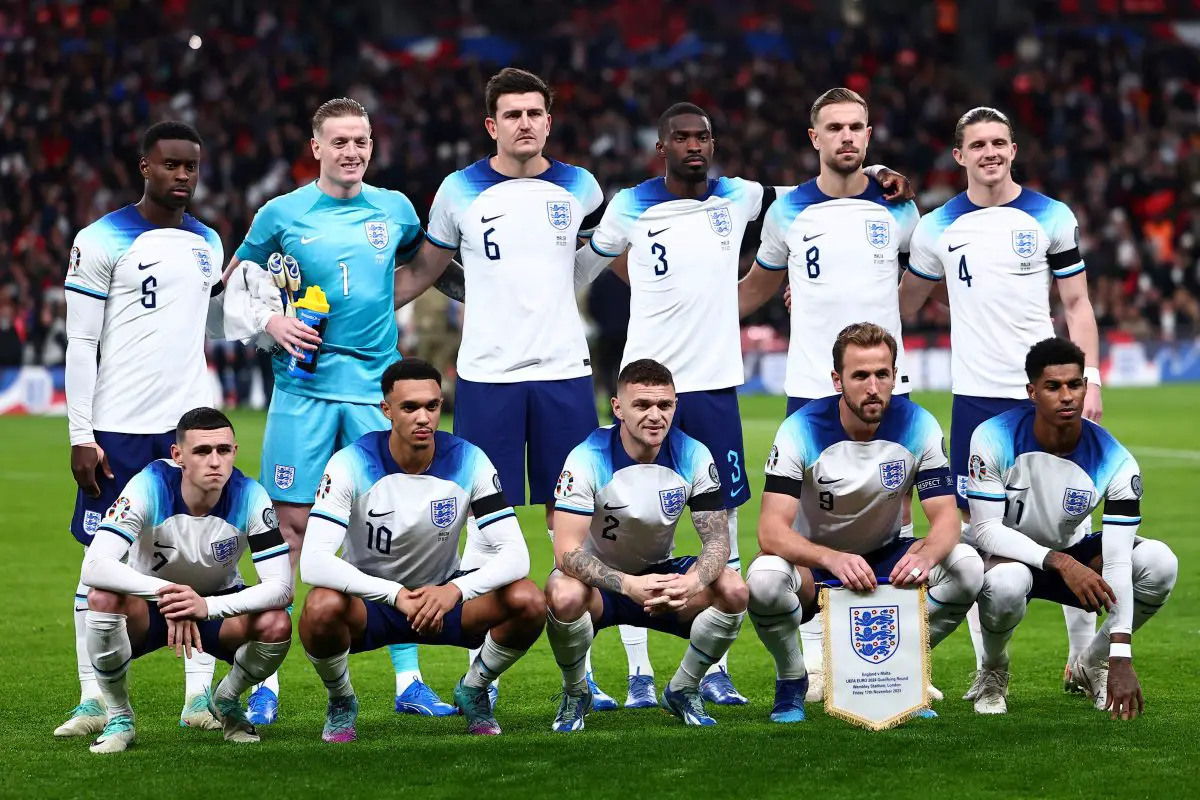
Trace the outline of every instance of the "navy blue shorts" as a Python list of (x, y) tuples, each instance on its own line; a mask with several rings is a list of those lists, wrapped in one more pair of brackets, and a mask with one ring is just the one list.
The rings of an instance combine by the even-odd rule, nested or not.
[(971, 439), (975, 430), (979, 425), (993, 417), (1017, 407), (1033, 405), (1029, 399), (989, 398), (953, 395), (950, 441), (950, 468), (956, 482), (956, 501), (960, 509), (968, 510), (968, 503), (966, 497), (967, 474)]
[[(1038, 599), (1047, 600), (1062, 605), (1083, 608), (1078, 598), (1070, 589), (1059, 573), (1040, 569), (1031, 569), (1033, 578), (1032, 587), (1026, 600)], [(1092, 560), (1102, 555), (1102, 533), (1098, 532), (1089, 535), (1062, 552), (1089, 567)]]
[[(889, 579), (895, 566), (918, 540), (910, 537), (901, 537), (887, 545), (862, 555), (862, 557), (872, 568), (877, 581)], [(835, 574), (820, 568), (812, 568), (811, 572), (816, 586), (833, 582), (839, 582)], [(814, 616), (818, 608), (819, 588), (811, 604), (805, 608), (802, 617), (802, 622), (806, 622)]]
[(108, 480), (101, 470), (97, 470), (97, 482), (100, 489), (100, 497), (93, 498), (86, 495), (81, 489), (77, 489), (77, 497), (71, 524), (71, 531), (75, 538), (86, 547), (90, 544), (105, 512), (116, 501), (127, 484), (133, 477), (153, 461), (171, 457), (170, 446), (175, 443), (175, 430), (159, 434), (130, 434), (95, 431), (96, 443), (105, 451), (114, 477)]
[[(167, 646), (168, 640), (167, 621), (159, 609), (156, 602), (147, 600), (149, 623), (146, 640), (140, 648), (133, 648), (132, 658), (137, 658)], [(232, 665), (235, 651), (226, 649), (220, 644), (219, 633), (224, 619), (197, 621), (201, 639), (201, 645), (204, 652)], [(229, 591), (240, 591), (241, 587)]]
[(458, 377), (455, 399), (454, 433), (481, 448), (497, 469), (506, 499), (514, 506), (525, 505), (526, 454), (528, 450), (529, 504), (542, 504), (553, 500), (556, 481), (571, 450), (587, 438), (599, 425), (591, 377), (551, 381), (530, 381), (504, 384), (474, 382)]
[[(674, 614), (652, 615), (646, 613), (640, 604), (623, 594), (600, 589), (603, 602), (602, 616), (596, 630), (618, 625), (627, 625), (660, 631), (684, 638), (689, 638), (690, 634), (691, 621), (683, 622)], [(638, 574), (642, 575), (653, 574), (665, 575), (686, 573), (697, 560), (697, 556), (682, 556), (652, 565)]]
[(361, 638), (351, 642), (350, 652), (355, 653), (375, 650), (386, 646), (400, 644), (450, 645), (471, 649), (482, 647), (487, 631), (472, 635), (465, 634), (462, 627), (462, 601), (444, 615), (441, 633), (434, 636), (421, 636), (414, 631), (406, 616), (392, 605), (376, 601), (364, 601), (367, 609), (367, 626)]
[(672, 424), (707, 447), (722, 475), (721, 482), (725, 509), (734, 509), (748, 501), (751, 495), (745, 465), (742, 428), (736, 388), (681, 393), (677, 395), (677, 407)]

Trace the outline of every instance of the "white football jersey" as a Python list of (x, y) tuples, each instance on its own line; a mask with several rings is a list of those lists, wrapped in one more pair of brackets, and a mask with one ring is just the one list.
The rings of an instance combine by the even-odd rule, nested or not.
[(508, 178), (493, 169), (486, 158), (444, 179), (431, 206), (427, 236), (434, 245), (458, 251), (465, 273), (467, 301), (457, 373), (470, 381), (498, 383), (576, 378), (591, 375), (589, 353), (574, 291), (574, 263), (577, 238), (585, 218), (600, 206), (604, 197), (595, 178), (584, 169), (551, 160), (550, 168), (535, 178)]
[(184, 411), (213, 404), (212, 387), (207, 371), (204, 349), (205, 327), (212, 287), (218, 283), (225, 258), (218, 234), (186, 213), (181, 227), (156, 228), (132, 204), (105, 216), (80, 231), (75, 238), (65, 282), (65, 290), (104, 302), (104, 320), (99, 346), (99, 362), (90, 419), (71, 418), (72, 442), (92, 441), (91, 431), (147, 434), (173, 431)]
[(883, 199), (883, 189), (872, 179), (864, 193), (851, 198), (832, 198), (820, 191), (814, 178), (773, 202), (766, 215), (756, 260), (764, 270), (788, 270), (792, 301), (790, 340), (785, 382), (787, 396), (810, 399), (834, 395), (831, 373), (833, 368), (832, 347), (839, 333), (848, 325), (868, 321), (882, 326), (896, 338), (898, 347), (895, 393), (902, 394), (910, 390), (902, 338), (898, 289), (900, 274), (919, 215), (913, 201), (892, 204)]
[(397, 582), (410, 589), (445, 583), (459, 568), (459, 539), (469, 515), (473, 513), (481, 529), (515, 514), (503, 496), (497, 471), (480, 448), (447, 432), (435, 432), (433, 462), (423, 474), (406, 474), (394, 460), (388, 446), (390, 431), (372, 432), (333, 455), (319, 484), (311, 515), (346, 528), (343, 559), (366, 575)]
[(747, 223), (759, 217), (764, 191), (760, 184), (738, 178), (709, 179), (707, 193), (699, 199), (678, 198), (667, 190), (664, 178), (658, 177), (619, 192), (609, 204), (589, 243), (600, 256), (616, 257), (629, 248), (628, 269), (631, 297), (630, 321), (622, 364), (649, 357), (670, 368), (678, 392), (724, 389), (744, 383), (737, 292), (740, 250)]
[(106, 513), (98, 531), (112, 532), (131, 544), (128, 565), (141, 574), (192, 587), (199, 595), (213, 595), (239, 586), (243, 583), (237, 563), (248, 546), (255, 564), (278, 557), (287, 557), (288, 547), (282, 537), (270, 498), (260, 484), (234, 469), (216, 505), (205, 516), (193, 516), (181, 496), (182, 470), (170, 460), (162, 459), (151, 463), (131, 479), (120, 496)]
[[(967, 496), (972, 501), (1002, 501), (1005, 506), (1003, 525), (1026, 535), (1038, 544), (1061, 552), (1084, 537), (1078, 528), (1104, 498), (1106, 504), (1102, 524), (1133, 525), (1140, 523), (1141, 474), (1136, 460), (1107, 430), (1085, 419), (1080, 443), (1069, 456), (1061, 457), (1045, 452), (1033, 436), (1034, 408), (1021, 406), (982, 423), (972, 435), (969, 466)], [(972, 516), (978, 510), (973, 502)]]
[(1025, 357), (1032, 345), (1054, 335), (1049, 306), (1050, 275), (1060, 279), (1079, 274), (1085, 267), (1080, 255), (1078, 222), (1066, 204), (1024, 188), (1016, 199), (1002, 206), (979, 208), (963, 193), (921, 219), (913, 236), (909, 272), (931, 281), (946, 280), (951, 310), (951, 367), (953, 392), (958, 395), (1020, 399), (1026, 397)]
[(555, 489), (556, 510), (592, 517), (584, 548), (608, 566), (630, 574), (639, 574), (650, 566), (672, 558), (675, 529), (686, 505), (693, 511), (720, 511), (724, 506), (717, 469), (708, 448), (676, 428), (670, 429), (653, 464), (634, 463), (621, 443), (619, 424), (599, 428), (569, 454)]
[(942, 430), (931, 413), (902, 396), (894, 396), (873, 439), (865, 442), (849, 439), (839, 417), (840, 394), (811, 402), (787, 418), (778, 431), (766, 465), (765, 491), (798, 497), (801, 508), (793, 528), (814, 543), (839, 551), (863, 555), (893, 542), (899, 535), (908, 491), (915, 485), (920, 500), (954, 494)]

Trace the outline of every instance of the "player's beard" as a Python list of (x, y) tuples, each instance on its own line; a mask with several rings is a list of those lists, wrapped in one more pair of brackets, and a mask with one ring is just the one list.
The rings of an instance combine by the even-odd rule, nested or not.
[(830, 162), (826, 162), (826, 166), (835, 172), (843, 176), (851, 175), (859, 171), (862, 167), (865, 160), (865, 154), (859, 152), (854, 162), (849, 164), (841, 161), (836, 157)]
[[(881, 397), (868, 397), (863, 399), (863, 403), (857, 405), (848, 398), (846, 398), (846, 405), (854, 415), (864, 423), (873, 425), (879, 423), (890, 404), (889, 401)], [(872, 406), (872, 410), (869, 412), (865, 409), (866, 403), (873, 400), (877, 401), (881, 404), (877, 406)]]

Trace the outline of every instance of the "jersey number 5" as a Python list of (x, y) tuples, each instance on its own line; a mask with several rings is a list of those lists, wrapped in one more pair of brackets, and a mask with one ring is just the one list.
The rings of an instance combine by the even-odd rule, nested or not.
[(143, 306), (148, 309), (152, 309), (156, 308), (156, 295), (157, 283), (154, 275), (149, 275), (141, 283), (142, 294), (140, 301)]

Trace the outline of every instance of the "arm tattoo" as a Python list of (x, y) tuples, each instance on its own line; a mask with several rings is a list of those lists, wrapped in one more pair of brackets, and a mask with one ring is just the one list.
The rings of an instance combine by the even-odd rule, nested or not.
[(707, 586), (717, 579), (727, 564), (730, 553), (728, 514), (726, 510), (693, 512), (691, 518), (703, 545), (696, 564), (697, 575), (703, 585)]
[(578, 549), (563, 554), (561, 568), (564, 573), (598, 589), (607, 590), (620, 594), (622, 593), (622, 573), (607, 566), (596, 557)]
[(434, 283), (434, 287), (451, 299), (461, 302), (465, 302), (465, 277), (462, 267), (456, 261), (451, 261), (447, 266), (441, 277)]

